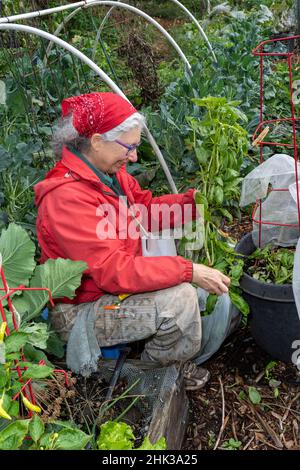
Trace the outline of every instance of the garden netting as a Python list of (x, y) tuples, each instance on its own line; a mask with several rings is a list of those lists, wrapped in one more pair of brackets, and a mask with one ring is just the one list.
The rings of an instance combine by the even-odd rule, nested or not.
[[(254, 244), (262, 247), (269, 243), (280, 246), (289, 246), (296, 245), (299, 237), (297, 200), (296, 193), (295, 162), (294, 158), (286, 154), (275, 154), (252, 171), (244, 178), (242, 186), (240, 205), (245, 206), (264, 198), (262, 205), (258, 204), (254, 213), (253, 230), (252, 235)], [(261, 241), (259, 244), (259, 239), (260, 225), (259, 221), (263, 221), (261, 232)], [(300, 170), (300, 166), (298, 162), (298, 173)], [(287, 226), (284, 224), (289, 224), (294, 226)], [(271, 225), (273, 224), (282, 224), (280, 225)]]
[[(255, 203), (259, 200), (264, 199), (262, 203), (257, 205), (253, 215), (253, 227), (252, 236), (255, 247), (263, 247), (269, 243), (273, 245), (286, 247), (291, 246), (296, 246), (294, 259), (293, 278), (293, 291), (300, 320), (300, 250), (299, 227), (299, 214), (297, 202), (297, 192), (295, 159), (287, 154), (275, 154), (252, 171), (244, 178), (242, 186), (240, 205), (245, 206), (251, 203)], [(297, 161), (297, 166), (298, 176), (300, 173), (300, 165)]]
[[(175, 386), (180, 374), (179, 369), (174, 365), (163, 367), (154, 367), (150, 364), (139, 360), (129, 359), (124, 363), (119, 377), (126, 382), (128, 388), (134, 384), (136, 384), (130, 391), (130, 396), (140, 396), (135, 405), (140, 411), (142, 415), (143, 424), (145, 427), (150, 424), (154, 411), (164, 407), (166, 398)], [(110, 382), (116, 362), (111, 360), (104, 360), (100, 359), (97, 374), (106, 381)]]

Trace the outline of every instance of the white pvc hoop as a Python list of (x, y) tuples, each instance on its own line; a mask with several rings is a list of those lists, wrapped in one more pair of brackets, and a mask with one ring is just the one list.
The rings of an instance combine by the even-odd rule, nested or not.
[(185, 7), (182, 3), (177, 0), (170, 0), (172, 1), (176, 4), (183, 10), (184, 10), (194, 23), (199, 31), (201, 36), (202, 36), (208, 47), (212, 55), (215, 62), (217, 62), (217, 60), (211, 44), (208, 38), (203, 29), (196, 18), (195, 17), (190, 11), (189, 9)]
[(105, 24), (108, 19), (113, 11), (115, 7), (113, 5), (106, 14), (101, 23), (98, 29), (94, 45), (92, 53), (92, 59), (94, 60), (96, 53), (96, 47), (101, 35)]
[(5, 16), (0, 18), (0, 23), (10, 23), (14, 21), (25, 20), (41, 16), (45, 16), (49, 14), (60, 12), (70, 9), (78, 7), (87, 4), (88, 0), (84, 0), (79, 2), (58, 7), (54, 7), (49, 9), (39, 10), (32, 12), (15, 15), (9, 16)]
[[(83, 5), (77, 9), (67, 16), (57, 28), (53, 34), (53, 35), (57, 36), (66, 24), (80, 11), (85, 8), (96, 6), (101, 6), (102, 4), (106, 6), (112, 4), (112, 8), (110, 9), (108, 13), (114, 8), (119, 6), (132, 12), (137, 14), (145, 19), (160, 31), (176, 50), (187, 68), (188, 72), (192, 75), (190, 63), (181, 49), (174, 39), (172, 37), (158, 22), (142, 11), (136, 8), (126, 4), (116, 1), (112, 1), (92, 0), (87, 4)], [(46, 63), (47, 58), (52, 48), (52, 44), (49, 42), (45, 55), (44, 63)], [(96, 39), (97, 41), (98, 32)]]
[[(177, 0), (170, 0), (172, 1), (178, 5), (181, 9), (187, 13), (187, 14), (192, 20), (196, 26), (200, 33), (200, 34), (206, 43), (212, 55), (214, 61), (217, 62), (217, 60), (211, 44), (203, 29), (196, 18), (195, 17), (184, 5)], [(108, 18), (115, 7), (113, 6), (108, 12), (105, 16), (98, 30), (96, 38), (95, 43), (97, 43), (102, 32), (105, 23)], [(93, 60), (95, 56), (95, 45), (94, 47), (92, 56)]]
[[(63, 48), (67, 50), (91, 68), (113, 91), (129, 101), (124, 94), (108, 75), (107, 75), (90, 59), (88, 57), (73, 46), (51, 34), (40, 29), (25, 25), (13, 24), (9, 24), (0, 24), (0, 31), (7, 30), (21, 31), (26, 33), (30, 33), (44, 38), (55, 43)], [(155, 140), (146, 125), (144, 129), (147, 137), (160, 163), (168, 181), (173, 192), (177, 194), (178, 192), (174, 181), (163, 156)]]
[[(203, 29), (196, 18), (195, 17), (182, 3), (177, 0), (170, 0), (172, 1), (176, 4), (184, 11), (185, 11), (190, 18), (196, 26), (200, 33), (200, 34), (206, 43), (212, 55), (214, 61), (217, 62), (217, 60), (211, 44)], [(105, 23), (108, 18), (115, 7), (113, 6), (108, 12), (105, 16), (98, 30), (96, 38), (95, 43), (98, 41), (103, 29)], [(95, 56), (95, 45), (92, 56), (93, 59)]]
[[(49, 9), (39, 10), (35, 12), (31, 12), (23, 14), (9, 16), (0, 18), (0, 23), (8, 23), (21, 20), (24, 20), (40, 16), (44, 16), (52, 13), (61, 12), (69, 9), (86, 6), (95, 0), (85, 0), (71, 4), (58, 7), (54, 7)], [(181, 3), (177, 0), (171, 0), (175, 3), (188, 14), (188, 16), (192, 19), (199, 31), (202, 36), (206, 42), (212, 54), (215, 61), (217, 61), (211, 45), (204, 31), (197, 20), (187, 8)]]
[(191, 70), (191, 66), (185, 55), (181, 49), (168, 32), (156, 21), (151, 17), (142, 11), (130, 5), (125, 4), (120, 2), (114, 1), (85, 0), (85, 1), (46, 10), (42, 10), (35, 12), (28, 13), (21, 15), (15, 15), (10, 17), (6, 17), (0, 18), (0, 23), (9, 23), (10, 21), (27, 19), (39, 16), (43, 16), (48, 14), (65, 10), (72, 8), (81, 7), (86, 7), (98, 5), (103, 5), (119, 7), (131, 11), (136, 14), (142, 17), (157, 28), (168, 40), (172, 45), (181, 57), (185, 64), (189, 73), (192, 74)]

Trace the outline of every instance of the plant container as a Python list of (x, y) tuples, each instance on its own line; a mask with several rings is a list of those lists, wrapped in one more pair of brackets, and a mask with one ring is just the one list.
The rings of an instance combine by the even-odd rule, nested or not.
[[(257, 344), (274, 358), (286, 362), (292, 362), (292, 356), (295, 351), (293, 344), (296, 340), (300, 341), (300, 322), (293, 294), (292, 284), (277, 285), (272, 283), (267, 283), (257, 280), (245, 273), (241, 279), (240, 286), (243, 292), (243, 296), (250, 306), (250, 316), (249, 320), (250, 324), (251, 332)], [(251, 233), (247, 233), (236, 245), (235, 251), (247, 256), (253, 253), (256, 248), (253, 242)]]

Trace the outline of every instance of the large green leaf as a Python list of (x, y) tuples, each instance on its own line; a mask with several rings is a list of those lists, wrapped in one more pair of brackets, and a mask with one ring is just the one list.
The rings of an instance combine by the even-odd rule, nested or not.
[(26, 379), (31, 379), (29, 378), (36, 379), (41, 379), (47, 377), (52, 374), (53, 370), (54, 369), (45, 365), (31, 364), (30, 363), (22, 376)]
[(246, 316), (249, 315), (250, 311), (250, 308), (248, 304), (244, 299), (243, 297), (236, 293), (231, 290), (229, 292), (230, 298), (233, 304), (242, 314)]
[[(75, 261), (60, 258), (56, 259), (50, 259), (44, 264), (37, 267), (31, 280), (30, 287), (45, 287), (50, 289), (53, 298), (59, 298), (64, 297), (73, 298), (75, 295), (75, 290), (80, 286), (82, 274), (87, 267), (86, 263), (81, 261)], [(48, 291), (25, 291), (21, 297), (15, 299), (14, 304), (19, 313), (22, 315), (22, 319), (27, 321), (37, 316), (49, 300)]]
[(123, 422), (108, 421), (100, 426), (100, 434), (97, 440), (97, 445), (99, 450), (131, 450), (133, 447), (135, 437), (132, 429), (128, 424)]
[(9, 354), (14, 352), (18, 352), (27, 342), (28, 338), (28, 334), (24, 332), (14, 331), (5, 339), (6, 354)]
[(45, 323), (39, 323), (34, 322), (30, 323), (26, 323), (19, 331), (21, 331), (28, 334), (27, 341), (28, 343), (38, 348), (42, 349), (46, 349), (47, 345), (47, 341), (49, 337), (50, 333), (48, 330), (48, 325)]
[(45, 429), (44, 423), (43, 422), (40, 417), (35, 414), (32, 419), (29, 425), (29, 431), (30, 435), (35, 443), (39, 440), (44, 433)]
[(32, 344), (27, 343), (24, 348), (24, 354), (27, 360), (27, 361), (37, 363), (42, 360), (45, 361), (45, 362), (48, 366), (53, 367), (52, 363), (49, 361), (45, 353), (31, 345)]
[(4, 429), (0, 433), (0, 450), (15, 450), (19, 448), (22, 444), (23, 440), (27, 434), (30, 420), (26, 419), (27, 420), (18, 420), (10, 424)]
[[(36, 264), (34, 260), (35, 250), (35, 246), (34, 244), (25, 230), (12, 222), (7, 229), (2, 231), (0, 239), (0, 253), (2, 257), (2, 264), (7, 282), (10, 288), (19, 286), (21, 284), (28, 285), (30, 277), (31, 277)], [(0, 278), (0, 287), (4, 286)]]
[(87, 434), (82, 431), (78, 429), (64, 429), (58, 432), (58, 437), (55, 443), (55, 450), (83, 450), (88, 443), (92, 438), (92, 436)]

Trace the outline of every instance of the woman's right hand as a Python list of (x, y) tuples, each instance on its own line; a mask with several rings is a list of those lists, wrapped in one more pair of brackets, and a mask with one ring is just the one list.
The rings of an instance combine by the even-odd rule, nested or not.
[(193, 277), (192, 282), (198, 286), (213, 294), (221, 295), (225, 293), (228, 293), (228, 289), (230, 284), (230, 278), (225, 275), (218, 270), (209, 267), (201, 264), (197, 264), (193, 263)]

